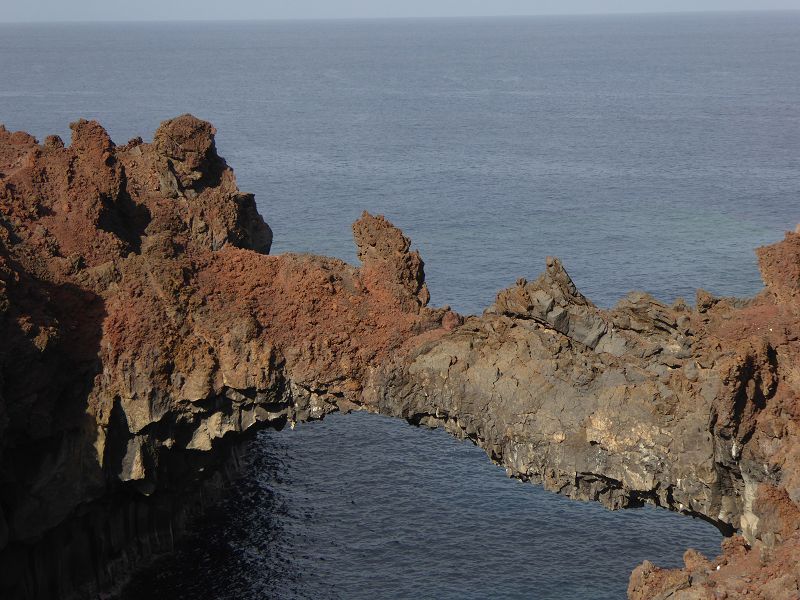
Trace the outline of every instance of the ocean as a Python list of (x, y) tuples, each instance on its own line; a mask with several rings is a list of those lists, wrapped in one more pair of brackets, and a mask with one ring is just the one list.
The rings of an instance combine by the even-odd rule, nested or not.
[[(750, 296), (762, 289), (752, 248), (776, 241), (800, 220), (800, 12), (512, 18), (96, 24), (0, 24), (0, 120), (10, 129), (69, 137), (68, 123), (81, 117), (99, 119), (118, 144), (140, 134), (148, 140), (160, 121), (188, 111), (215, 124), (219, 151), (235, 169), (240, 189), (255, 193), (259, 208), (275, 234), (273, 252), (308, 251), (356, 261), (349, 225), (365, 210), (384, 214), (410, 237), (424, 258), (433, 304), (479, 314), (503, 287), (542, 271), (547, 254), (560, 257), (581, 291), (600, 306), (611, 306), (629, 290), (644, 290), (669, 303), (679, 296), (691, 301), (698, 286), (720, 295)], [(252, 442), (246, 475), (224, 504), (212, 511), (175, 553), (137, 576), (124, 595), (129, 600), (154, 597), (236, 599), (517, 598), (595, 600), (624, 598), (629, 572), (643, 559), (676, 567), (688, 546), (714, 555), (722, 538), (710, 524), (651, 508), (610, 513), (598, 505), (573, 502), (508, 478), (477, 449), (437, 431), (420, 430), (379, 416), (336, 415), (291, 431), (262, 433)]]

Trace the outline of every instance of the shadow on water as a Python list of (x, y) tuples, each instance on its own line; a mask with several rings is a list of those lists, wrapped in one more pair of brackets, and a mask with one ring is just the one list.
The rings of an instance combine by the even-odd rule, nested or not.
[(615, 599), (624, 597), (630, 571), (645, 558), (663, 566), (680, 566), (683, 552), (691, 546), (713, 556), (719, 553), (720, 533), (708, 523), (652, 508), (610, 512), (595, 503), (575, 502), (507, 477), (478, 448), (450, 437), (444, 431), (417, 429), (393, 419), (361, 413), (331, 416), (321, 423), (304, 424), (293, 432), (264, 432), (250, 443), (251, 464), (230, 497), (215, 508), (180, 545), (176, 554), (159, 561), (132, 581), (122, 597), (126, 600), (154, 597), (234, 599), (279, 598), (528, 598)]

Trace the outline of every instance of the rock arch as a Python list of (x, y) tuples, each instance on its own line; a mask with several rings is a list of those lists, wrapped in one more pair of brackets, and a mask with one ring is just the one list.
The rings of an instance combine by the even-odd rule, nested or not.
[[(353, 225), (360, 267), (336, 259), (300, 254), (268, 255), (272, 232), (256, 211), (253, 196), (239, 192), (233, 172), (215, 151), (213, 126), (187, 114), (162, 124), (149, 145), (138, 138), (117, 147), (97, 122), (74, 122), (72, 143), (38, 143), (30, 135), (0, 130), (0, 323), (6, 343), (1, 354), (0, 457), (4, 493), (0, 499), (0, 587), (8, 597), (45, 597), (54, 590), (62, 595), (113, 584), (148, 551), (131, 552), (128, 546), (172, 532), (175, 510), (156, 503), (139, 517), (117, 513), (188, 486), (199, 469), (232, 450), (231, 441), (260, 427), (279, 427), (338, 411), (367, 410), (450, 431), (479, 445), (510, 474), (574, 498), (596, 500), (613, 509), (649, 503), (710, 520), (728, 535), (740, 531), (715, 565), (688, 554), (686, 570), (666, 572), (646, 563), (635, 572), (629, 591), (632, 598), (648, 598), (672, 591), (694, 598), (712, 588), (738, 593), (730, 574), (747, 567), (754, 587), (783, 576), (780, 590), (797, 591), (800, 538), (799, 350), (800, 233), (787, 233), (785, 241), (757, 250), (766, 289), (752, 300), (717, 298), (699, 290), (694, 308), (681, 301), (669, 307), (644, 293), (631, 293), (611, 310), (601, 310), (579, 292), (558, 259), (550, 258), (537, 281), (518, 280), (479, 318), (429, 306), (422, 259), (402, 233), (382, 217), (365, 214)], [(91, 568), (65, 564), (70, 555), (90, 555)], [(99, 515), (99, 530), (87, 534), (87, 515)], [(13, 567), (23, 554), (31, 569)]]

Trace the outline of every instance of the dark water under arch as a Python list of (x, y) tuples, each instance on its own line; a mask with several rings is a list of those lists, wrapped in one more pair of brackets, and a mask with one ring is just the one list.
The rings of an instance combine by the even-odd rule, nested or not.
[(666, 567), (681, 565), (683, 552), (691, 546), (713, 556), (719, 552), (720, 533), (709, 523), (654, 508), (609, 512), (596, 503), (575, 502), (545, 491), (541, 487), (512, 480), (479, 449), (438, 430), (419, 429), (387, 417), (360, 413), (330, 416), (324, 421), (299, 425), (295, 431), (262, 432), (248, 450), (253, 461), (230, 497), (207, 517), (172, 557), (165, 558), (135, 578), (122, 600), (153, 598), (266, 599), (341, 599), (416, 598), (458, 599), (511, 598), (610, 600), (624, 597), (630, 571), (645, 558)]

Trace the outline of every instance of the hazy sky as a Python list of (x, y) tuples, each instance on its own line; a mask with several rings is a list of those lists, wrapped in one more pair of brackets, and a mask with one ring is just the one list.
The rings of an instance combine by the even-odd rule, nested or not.
[(127, 20), (250, 19), (455, 16), (563, 14), (716, 10), (790, 9), (800, 9), (800, 0), (335, 0), (23, 0), (0, 0), (0, 21)]

